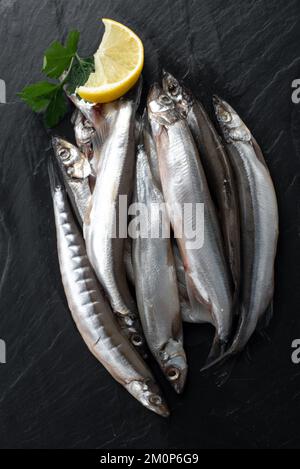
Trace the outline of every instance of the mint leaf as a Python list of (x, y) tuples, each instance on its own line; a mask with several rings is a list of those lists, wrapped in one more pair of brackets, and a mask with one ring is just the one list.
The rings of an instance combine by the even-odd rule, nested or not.
[(43, 67), (42, 71), (49, 77), (58, 79), (66, 70), (68, 70), (75, 55), (77, 50), (80, 33), (76, 31), (73, 31), (69, 33), (66, 43), (66, 46), (64, 46), (58, 41), (53, 42), (50, 46), (46, 51), (44, 56)]
[(60, 86), (53, 94), (50, 101), (45, 113), (45, 122), (47, 126), (51, 128), (57, 125), (67, 112), (68, 108), (63, 90)]
[(95, 69), (94, 62), (94, 58), (80, 59), (77, 55), (76, 57), (66, 81), (67, 81), (67, 91), (71, 94), (75, 93), (76, 88), (80, 86), (85, 84), (88, 79), (90, 75)]

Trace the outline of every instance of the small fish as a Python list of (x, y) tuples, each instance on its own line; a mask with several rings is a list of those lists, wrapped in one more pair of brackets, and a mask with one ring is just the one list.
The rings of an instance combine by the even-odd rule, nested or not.
[[(147, 231), (146, 236), (140, 233), (138, 237), (133, 240), (133, 260), (136, 292), (139, 311), (144, 333), (150, 350), (160, 366), (163, 372), (177, 393), (182, 393), (187, 375), (187, 365), (185, 352), (183, 346), (183, 336), (175, 264), (170, 239), (162, 236), (161, 231), (162, 227), (161, 214), (159, 208), (163, 209), (164, 205), (163, 195), (155, 184), (146, 152), (143, 144), (139, 144), (137, 152), (135, 202), (143, 205), (148, 214), (143, 230)], [(153, 237), (153, 233), (157, 233), (160, 237)]]
[(215, 96), (213, 101), (216, 115), (221, 128), (237, 183), (240, 209), (242, 252), (242, 266), (241, 316), (236, 334), (228, 354), (233, 354), (242, 350), (254, 332), (259, 321), (265, 313), (273, 297), (274, 285), (274, 262), (276, 254), (278, 234), (278, 212), (276, 196), (272, 180), (264, 159), (262, 152), (249, 130), (239, 116), (228, 103)]
[(220, 217), (227, 258), (228, 258), (235, 290), (235, 299), (238, 300), (240, 280), (240, 242), (239, 211), (237, 194), (230, 162), (218, 133), (201, 103), (195, 99), (191, 92), (180, 84), (178, 80), (168, 72), (164, 71), (162, 80), (163, 84), (163, 89), (176, 104), (181, 116), (186, 119), (198, 149), (200, 158), (207, 178), (209, 188), (213, 199), (216, 204)]
[(92, 172), (88, 158), (74, 145), (59, 137), (54, 137), (52, 140), (52, 144), (56, 158), (60, 166), (71, 202), (80, 224), (82, 225), (91, 199), (91, 192), (89, 182), (89, 177)]
[[(160, 173), (164, 197), (167, 204), (170, 219), (180, 250), (186, 273), (190, 302), (197, 301), (208, 309), (216, 329), (216, 334), (209, 360), (213, 360), (224, 353), (231, 337), (233, 316), (233, 304), (230, 283), (230, 276), (225, 259), (222, 237), (216, 212), (209, 191), (206, 179), (194, 141), (186, 121), (181, 118), (175, 104), (162, 90), (158, 85), (153, 85), (148, 97), (148, 112), (157, 149)], [(204, 230), (204, 245), (198, 249), (192, 246), (187, 232), (182, 230), (184, 204), (190, 204), (195, 210), (200, 203), (204, 204), (204, 225), (198, 226), (194, 217), (190, 220), (194, 226), (196, 239), (201, 239)]]
[[(135, 158), (135, 143), (134, 139), (135, 123), (135, 115), (140, 96), (140, 84), (133, 91), (114, 103), (115, 114), (113, 128), (103, 145), (101, 157), (97, 172), (96, 185), (93, 193), (89, 210), (89, 217), (85, 219), (84, 228), (84, 237), (86, 241), (87, 253), (99, 280), (104, 288), (124, 334), (129, 338), (133, 345), (143, 353), (145, 344), (138, 316), (136, 305), (129, 290), (124, 262), (124, 241), (127, 235), (127, 230), (122, 237), (119, 232), (119, 219), (122, 215), (127, 216), (129, 203), (131, 199), (134, 178)], [(125, 205), (120, 209), (121, 199)], [(123, 207), (124, 213), (120, 214)]]
[(71, 212), (64, 186), (59, 174), (59, 170), (54, 160), (50, 160), (48, 168), (52, 195), (56, 228), (58, 256), (63, 285), (71, 314), (79, 332), (90, 351), (112, 376), (119, 383), (143, 405), (150, 410), (162, 416), (167, 417), (169, 412), (161, 393), (150, 371), (142, 359), (125, 337), (121, 333), (107, 300), (97, 280), (87, 256), (84, 241)]

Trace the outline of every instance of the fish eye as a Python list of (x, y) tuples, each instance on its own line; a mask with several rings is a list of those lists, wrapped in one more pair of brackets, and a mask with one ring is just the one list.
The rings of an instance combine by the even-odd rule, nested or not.
[(221, 120), (226, 123), (230, 122), (231, 120), (231, 114), (229, 112), (225, 111), (224, 110), (221, 114)]
[(84, 128), (92, 134), (94, 134), (96, 132), (91, 122), (87, 120), (86, 120), (84, 124)]
[(180, 371), (178, 369), (174, 367), (171, 367), (167, 369), (167, 377), (168, 377), (170, 381), (174, 381), (178, 379), (180, 375)]
[(171, 80), (169, 80), (167, 86), (168, 84), (168, 91), (173, 95), (175, 95), (177, 93), (178, 89), (178, 85), (175, 81)]
[(134, 346), (141, 346), (143, 342), (142, 338), (139, 334), (135, 334), (131, 337), (131, 341)]
[(64, 161), (70, 158), (70, 151), (68, 150), (69, 149), (63, 148), (59, 150), (59, 157)]
[(167, 106), (172, 104), (172, 100), (167, 96), (165, 95), (161, 95), (159, 99), (159, 100), (162, 105), (166, 105)]
[(162, 404), (162, 400), (160, 396), (155, 394), (151, 394), (148, 398), (148, 399), (150, 403), (151, 404), (156, 405), (160, 405)]

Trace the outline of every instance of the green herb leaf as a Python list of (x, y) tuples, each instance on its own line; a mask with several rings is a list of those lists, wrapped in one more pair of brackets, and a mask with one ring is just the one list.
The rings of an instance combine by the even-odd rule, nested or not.
[(75, 55), (77, 50), (80, 33), (76, 31), (73, 31), (69, 33), (66, 43), (66, 46), (64, 46), (58, 41), (53, 42), (50, 46), (46, 51), (44, 56), (43, 69), (42, 71), (49, 77), (58, 79), (67, 70), (68, 70)]
[(68, 110), (67, 101), (64, 92), (65, 85), (69, 93), (74, 93), (77, 87), (84, 84), (88, 80), (89, 76), (94, 70), (94, 58), (81, 59), (78, 55), (77, 51), (80, 33), (76, 31), (71, 31), (68, 35), (65, 46), (56, 41), (45, 51), (43, 71), (48, 77), (58, 79), (64, 74), (63, 82), (53, 83), (44, 81), (25, 87), (21, 93), (18, 93), (22, 100), (28, 104), (34, 112), (45, 112), (45, 122), (48, 127), (53, 127), (57, 125), (64, 116)]
[(90, 75), (95, 69), (94, 64), (94, 58), (80, 59), (77, 55), (76, 57), (66, 81), (67, 81), (67, 91), (71, 94), (75, 93), (76, 88), (80, 86), (85, 84), (88, 79)]
[(23, 101), (25, 101), (35, 112), (39, 112), (44, 110), (49, 104), (52, 98), (53, 92), (54, 94), (59, 85), (43, 81), (45, 82), (39, 82), (35, 84), (27, 86), (23, 90), (19, 95)]
[(47, 126), (51, 128), (57, 125), (64, 116), (68, 109), (65, 96), (62, 88), (58, 88), (53, 94), (50, 101), (45, 113), (45, 121)]
[(75, 55), (77, 51), (80, 35), (81, 34), (77, 31), (71, 31), (68, 35), (66, 44), (66, 48)]

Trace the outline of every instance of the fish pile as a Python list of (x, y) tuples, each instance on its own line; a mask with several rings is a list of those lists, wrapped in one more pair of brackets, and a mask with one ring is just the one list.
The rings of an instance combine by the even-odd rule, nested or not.
[[(243, 349), (256, 329), (265, 326), (269, 321), (274, 287), (274, 265), (278, 234), (278, 212), (274, 187), (260, 147), (240, 117), (228, 103), (214, 96), (213, 103), (221, 137), (201, 103), (171, 74), (163, 72), (162, 83), (153, 85), (148, 93), (147, 106), (142, 117), (138, 117), (141, 88), (141, 81), (125, 96), (114, 102), (106, 104), (91, 104), (73, 95), (69, 96), (76, 109), (72, 118), (75, 134), (76, 146), (59, 137), (52, 138), (55, 157), (50, 158), (48, 166), (56, 226), (58, 255), (63, 285), (70, 311), (81, 336), (92, 353), (115, 379), (144, 406), (162, 416), (169, 416), (167, 404), (147, 363), (147, 355), (150, 351), (167, 379), (177, 393), (182, 393), (187, 377), (187, 359), (184, 349), (182, 322), (211, 324), (215, 329), (215, 336), (204, 369), (233, 356)], [(164, 228), (160, 211), (150, 210), (152, 218), (146, 220), (144, 234), (128, 238), (117, 215), (123, 203), (130, 214), (130, 203), (141, 204), (146, 208), (165, 207)], [(187, 233), (182, 229), (183, 215), (182, 206), (204, 204), (203, 225), (193, 224), (194, 231), (204, 240), (200, 247), (193, 246)], [(171, 236), (162, 236), (162, 228), (169, 229)]]

